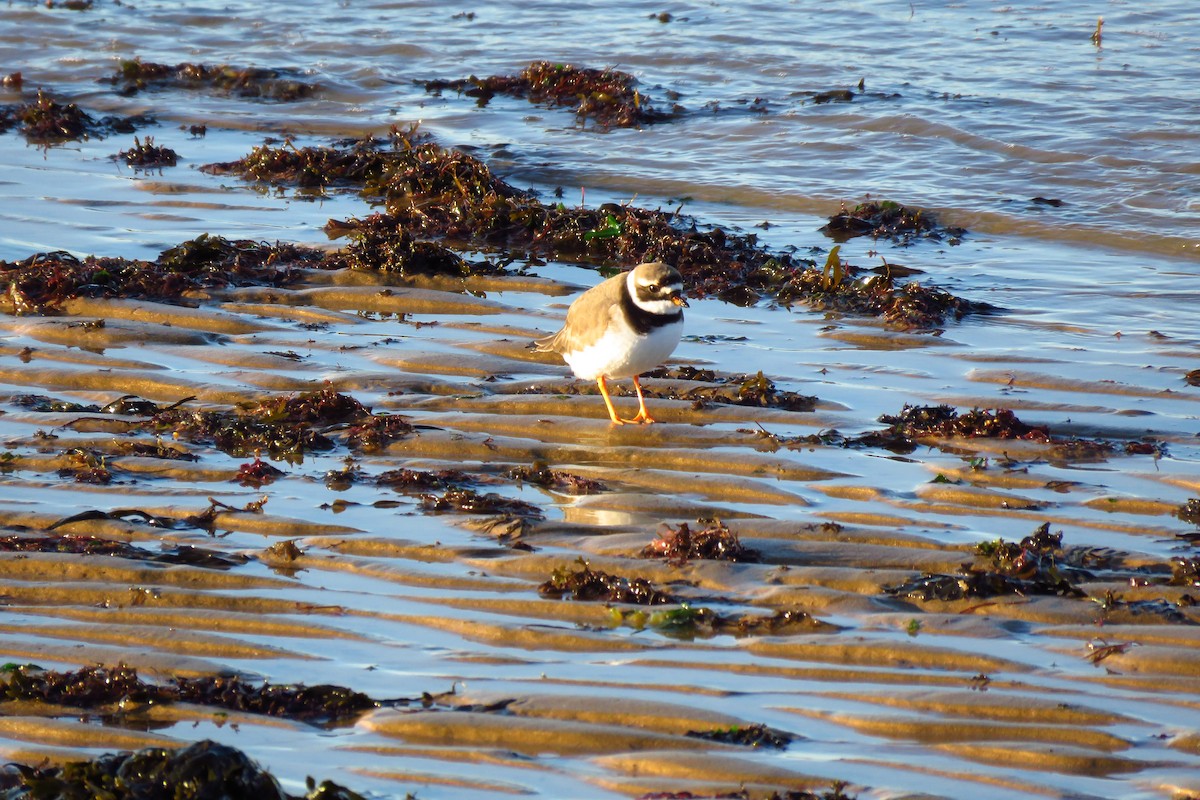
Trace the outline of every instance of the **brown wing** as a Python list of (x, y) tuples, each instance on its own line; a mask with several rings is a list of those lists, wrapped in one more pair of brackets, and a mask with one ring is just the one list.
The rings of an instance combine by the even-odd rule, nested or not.
[(624, 289), (627, 273), (623, 272), (587, 290), (572, 303), (568, 310), (564, 326), (555, 334), (535, 340), (535, 346), (537, 351), (564, 353), (578, 350), (599, 338), (611, 320), (611, 309), (615, 303), (619, 302), (621, 293)]

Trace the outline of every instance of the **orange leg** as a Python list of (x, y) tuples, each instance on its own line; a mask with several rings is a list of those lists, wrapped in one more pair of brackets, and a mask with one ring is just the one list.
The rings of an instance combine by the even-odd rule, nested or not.
[(620, 425), (625, 423), (626, 421), (618, 417), (607, 388), (605, 375), (600, 375), (597, 380), (600, 391), (602, 395), (613, 424)]
[(634, 375), (633, 382), (639, 402), (639, 413), (632, 419), (626, 421), (631, 422), (639, 422), (647, 424), (656, 422), (652, 417), (650, 417), (645, 406), (644, 398), (638, 377)]

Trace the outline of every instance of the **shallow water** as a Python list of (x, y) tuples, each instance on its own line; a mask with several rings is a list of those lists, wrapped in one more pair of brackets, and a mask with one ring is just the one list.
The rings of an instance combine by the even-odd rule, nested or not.
[[(23, 72), (26, 99), (40, 86), (98, 115), (152, 112), (161, 124), (138, 132), (180, 152), (181, 165), (147, 174), (113, 162), (129, 135), (37, 148), (13, 131), (0, 137), (0, 260), (53, 250), (144, 259), (200, 234), (320, 244), (325, 222), (370, 211), (353, 193), (312, 200), (198, 172), (200, 164), (238, 159), (269, 136), (294, 135), (297, 147), (419, 122), (444, 145), (468, 148), (508, 181), (591, 206), (609, 201), (685, 210), (702, 222), (753, 231), (770, 247), (826, 250), (825, 217), (867, 195), (927, 208), (970, 231), (958, 245), (850, 240), (841, 251), (855, 265), (900, 264), (926, 271), (919, 279), (1004, 310), (947, 324), (938, 336), (889, 331), (875, 320), (694, 300), (675, 360), (733, 373), (762, 371), (781, 387), (820, 398), (811, 414), (657, 401), (655, 428), (610, 430), (597, 398), (509, 393), (529, 382), (560, 382), (566, 368), (531, 359), (523, 343), (555, 328), (573, 293), (597, 280), (594, 271), (556, 262), (528, 270), (566, 285), (538, 292), (524, 282), (487, 291), (497, 315), (466, 307), (398, 322), (351, 302), (284, 307), (251, 291), (222, 294), (169, 326), (138, 323), (121, 303), (89, 305), (74, 318), (0, 317), (0, 396), (31, 392), (102, 404), (129, 392), (166, 404), (192, 394), (211, 406), (324, 383), (428, 428), (356, 463), (365, 474), (453, 465), (494, 480), (480, 488), (542, 505), (547, 516), (523, 537), (535, 552), (509, 549), (475, 517), (426, 514), (414, 497), (361, 482), (341, 492), (325, 487), (325, 472), (345, 467), (345, 447), (280, 466), (287, 476), (255, 490), (233, 480), (244, 459), (185, 444), (200, 461), (162, 463), (116, 455), (114, 435), (3, 403), (0, 443), (20, 459), (0, 479), (3, 531), (42, 528), (79, 511), (137, 508), (196, 514), (214, 497), (236, 509), (266, 496), (265, 514), (225, 513), (217, 537), (125, 521), (71, 523), (70, 532), (254, 553), (260, 559), (228, 572), (97, 562), (63, 555), (0, 554), (0, 656), (59, 667), (125, 660), (153, 676), (232, 669), (280, 683), (339, 683), (383, 699), (457, 690), (461, 704), (517, 697), (507, 716), (380, 711), (351, 728), (324, 731), (244, 716), (231, 725), (204, 709), (139, 741), (218, 739), (242, 748), (298, 790), (307, 773), (383, 797), (613, 796), (850, 784), (861, 796), (1158, 797), (1198, 790), (1200, 689), (1194, 607), (1173, 623), (1147, 605), (1101, 610), (1103, 597), (1178, 601), (1185, 588), (1129, 585), (1130, 569), (1197, 553), (1174, 510), (1200, 493), (1200, 391), (1183, 380), (1200, 356), (1193, 311), (1200, 296), (1200, 142), (1193, 85), (1200, 17), (1186, 2), (1086, 4), (1071, 11), (969, 2), (947, 9), (895, 3), (674, 5), (538, 3), (457, 10), (431, 3), (301, 3), (266, 19), (254, 4), (97, 3), (87, 12), (16, 1), (0, 10), (0, 72)], [(926, 571), (952, 573), (981, 540), (1019, 540), (1045, 521), (1072, 547), (1120, 550), (1122, 566), (1082, 585), (1094, 601), (1032, 596), (938, 604), (896, 600), (881, 591)], [(723, 614), (803, 608), (839, 633), (685, 639), (619, 625), (602, 605), (540, 600), (536, 585), (583, 554), (597, 568), (645, 576)], [(564, 111), (498, 97), (488, 104), (422, 90), (425, 79), (512, 73), (539, 58), (631, 71), (662, 106), (677, 91), (685, 117), (639, 130), (600, 131)], [(1165, 443), (1165, 453), (1079, 461), (1034, 444), (980, 440), (933, 443), (903, 457), (878, 448), (777, 447), (766, 437), (875, 430), (906, 403), (1008, 408), (1062, 436)], [(119, 97), (98, 81), (130, 58), (298, 69), (323, 88), (315, 98), (287, 104), (176, 90)], [(74, 716), (4, 711), (3, 750), (29, 762), (138, 746), (135, 733), (94, 724), (63, 734)], [(631, 560), (660, 527), (717, 516), (765, 556), (756, 566)], [(500, 478), (505, 468), (537, 461), (604, 481), (612, 491), (579, 498)], [(757, 722), (799, 735), (784, 751), (710, 747), (684, 732)], [(85, 487), (57, 474), (69, 445), (108, 451), (118, 483)], [(265, 547), (296, 538), (307, 554), (277, 573)], [(812, 93), (858, 86), (866, 91), (850, 103), (813, 103)], [(1088, 644), (1136, 644), (1093, 665)], [(97, 317), (108, 325), (85, 336), (67, 324)], [(219, 313), (245, 330), (213, 332)], [(1103, 15), (1102, 45), (1088, 38)]]

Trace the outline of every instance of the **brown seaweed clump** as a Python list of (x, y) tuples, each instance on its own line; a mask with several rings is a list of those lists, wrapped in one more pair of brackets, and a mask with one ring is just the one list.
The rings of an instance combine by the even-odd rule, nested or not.
[(32, 665), (10, 666), (0, 674), (0, 701), (31, 700), (79, 708), (98, 708), (132, 701), (140, 706), (168, 703), (184, 702), (248, 713), (279, 717), (325, 726), (352, 724), (365, 711), (379, 707), (381, 703), (359, 692), (333, 685), (251, 685), (236, 677), (208, 676), (193, 678), (177, 678), (166, 684), (151, 684), (142, 680), (134, 668), (124, 665), (114, 667), (94, 666), (68, 672), (44, 670)]
[(1200, 558), (1194, 557), (1176, 556), (1171, 560), (1172, 576), (1169, 585), (1196, 587), (1200, 587)]
[(1049, 523), (1045, 523), (1016, 545), (999, 539), (976, 546), (976, 555), (985, 560), (984, 566), (965, 564), (957, 575), (927, 574), (899, 585), (885, 588), (887, 593), (928, 602), (932, 600), (950, 601), (968, 598), (986, 598), (1008, 595), (1028, 596), (1035, 595), (1054, 595), (1066, 597), (1083, 598), (1088, 595), (1071, 581), (1095, 577), (1085, 570), (1067, 567), (1062, 561), (1061, 532), (1050, 534)]
[[(353, 397), (326, 388), (321, 390), (271, 397), (237, 411), (215, 410), (191, 410), (175, 407), (153, 414), (145, 424), (161, 434), (170, 433), (173, 437), (195, 443), (210, 444), (223, 452), (237, 457), (254, 456), (257, 461), (260, 450), (292, 463), (300, 462), (305, 452), (333, 450), (335, 443), (327, 434), (336, 429), (348, 428), (356, 447), (367, 441), (380, 448), (393, 438), (407, 435), (413, 427), (398, 417), (387, 415), (377, 416)], [(255, 468), (250, 464), (244, 477), (249, 483), (255, 480)]]
[(1009, 409), (974, 409), (961, 413), (949, 406), (905, 406), (898, 415), (882, 415), (879, 420), (890, 425), (888, 429), (868, 433), (847, 442), (851, 444), (880, 445), (897, 452), (912, 452), (919, 440), (926, 438), (979, 438), (1032, 441), (1048, 444), (1056, 457), (1075, 461), (1100, 459), (1120, 450), (1128, 455), (1162, 455), (1164, 445), (1151, 439), (1126, 442), (1119, 445), (1109, 441), (1053, 436), (1048, 426), (1025, 424)]
[(828, 223), (819, 230), (838, 242), (844, 242), (851, 238), (859, 236), (871, 236), (876, 239), (887, 239), (897, 244), (907, 245), (917, 238), (939, 241), (945, 240), (950, 244), (958, 244), (967, 231), (963, 228), (943, 226), (938, 223), (936, 216), (922, 209), (914, 209), (892, 201), (868, 201), (856, 205), (852, 210), (843, 206), (839, 213), (830, 217)]
[(186, 89), (211, 89), (245, 98), (259, 98), (285, 102), (308, 98), (317, 92), (317, 85), (297, 80), (300, 71), (182, 63), (173, 66), (133, 59), (121, 61), (118, 71), (106, 81), (115, 86), (119, 94), (129, 96), (147, 89), (181, 88)]
[(426, 492), (436, 489), (460, 488), (476, 482), (474, 477), (462, 471), (453, 469), (442, 470), (434, 472), (401, 468), (381, 473), (376, 479), (377, 485), (386, 486), (402, 492)]
[(440, 495), (429, 493), (420, 495), (421, 506), (426, 510), (431, 512), (494, 515), (523, 520), (541, 520), (545, 513), (538, 507), (527, 502), (493, 493), (480, 493), (472, 489), (462, 488), (448, 488)]
[(759, 724), (753, 724), (703, 731), (688, 731), (685, 735), (691, 737), (728, 744), (733, 744), (755, 748), (785, 749), (795, 738), (792, 734)]
[(378, 413), (361, 418), (352, 423), (346, 431), (346, 445), (354, 450), (366, 453), (375, 453), (380, 451), (391, 442), (408, 436), (415, 430), (413, 425), (401, 416), (384, 413)]
[(370, 415), (370, 410), (353, 397), (326, 388), (317, 391), (275, 396), (261, 400), (256, 404), (248, 408), (246, 413), (264, 422), (319, 423), (326, 425), (357, 420)]
[(249, 285), (284, 286), (299, 280), (298, 269), (322, 265), (326, 256), (321, 251), (288, 244), (271, 245), (246, 240), (232, 241), (204, 234), (165, 251), (154, 261), (89, 256), (82, 259), (62, 251), (36, 254), (18, 262), (0, 262), (0, 283), (8, 285), (0, 299), (0, 311), (17, 315), (55, 314), (60, 312), (62, 304), (74, 297), (134, 298), (179, 303), (204, 290)]
[[(304, 189), (313, 189), (338, 186), (359, 187), (378, 181), (393, 168), (392, 163), (400, 159), (401, 149), (383, 150), (381, 141), (373, 137), (339, 142), (331, 147), (313, 147), (297, 148), (288, 141), (278, 148), (268, 143), (255, 148), (246, 156), (236, 161), (207, 164), (200, 168), (202, 172), (217, 175), (235, 174), (246, 180), (294, 186)], [(413, 132), (403, 140), (406, 147), (416, 147), (428, 138)], [(393, 139), (397, 136), (394, 128)]]
[(856, 800), (857, 796), (852, 797), (844, 793), (847, 783), (835, 781), (831, 785), (830, 789), (818, 792), (796, 789), (788, 789), (773, 791), (770, 795), (753, 793), (745, 788), (732, 792), (715, 795), (697, 795), (687, 790), (677, 791), (656, 791), (641, 795), (635, 800), (750, 800), (754, 798), (758, 800)]
[(66, 460), (66, 465), (57, 471), (58, 476), (65, 478), (69, 477), (80, 483), (86, 483), (96, 485), (107, 485), (113, 481), (113, 475), (107, 466), (105, 457), (95, 452), (81, 448), (73, 448), (63, 454)]
[[(137, 508), (115, 509), (110, 511), (88, 510), (58, 520), (46, 528), (48, 532), (74, 522), (100, 519), (123, 520), (129, 517), (134, 517), (144, 524), (154, 527), (173, 530), (200, 529), (207, 531), (210, 535), (214, 533), (216, 517), (219, 509), (230, 510), (238, 510), (210, 498), (210, 508), (196, 514), (178, 518), (157, 514), (153, 514)], [(260, 511), (263, 501), (249, 504), (243, 511)], [(178, 549), (199, 550), (182, 546)]]
[[(744, 433), (754, 433), (774, 446), (802, 448), (818, 445), (850, 447), (881, 447), (899, 454), (911, 453), (921, 444), (933, 444), (928, 439), (991, 439), (1032, 441), (1046, 444), (1051, 458), (1073, 462), (1101, 460), (1116, 452), (1123, 452), (1128, 455), (1162, 455), (1165, 445), (1153, 439), (1115, 443), (1108, 441), (1054, 436), (1047, 426), (1025, 424), (1010, 409), (974, 409), (962, 413), (948, 405), (930, 406), (904, 406), (897, 415), (881, 415), (879, 421), (889, 424), (888, 428), (847, 436), (833, 430), (793, 437), (781, 437), (762, 430), (740, 429)], [(1187, 505), (1174, 512), (1187, 522)], [(1200, 511), (1196, 511), (1196, 519), (1200, 520)]]
[(670, 637), (682, 639), (709, 638), (724, 635), (739, 637), (792, 635), (836, 632), (839, 627), (817, 619), (800, 609), (783, 609), (769, 616), (753, 615), (724, 615), (704, 606), (694, 606), (684, 602), (675, 607), (647, 611), (640, 609), (629, 610), (611, 609), (614, 623), (627, 625), (639, 630), (649, 628)]
[(605, 491), (606, 487), (601, 482), (563, 471), (550, 469), (543, 463), (537, 463), (528, 467), (515, 467), (508, 470), (505, 476), (522, 483), (529, 483), (571, 495), (590, 495)]
[(948, 317), (958, 320), (971, 313), (989, 313), (995, 310), (990, 304), (967, 301), (942, 290), (913, 281), (898, 285), (891, 270), (869, 272), (841, 261), (839, 247), (832, 248), (822, 268), (810, 267), (794, 275), (778, 292), (780, 302), (803, 302), (817, 310), (883, 317), (893, 327), (908, 330), (933, 330)]
[(366, 800), (363, 796), (331, 781), (308, 781), (309, 791), (301, 797), (284, 792), (273, 776), (254, 763), (240, 750), (207, 739), (180, 749), (148, 748), (138, 751), (102, 755), (90, 761), (69, 762), (57, 767), (31, 767), (11, 764), (0, 776), (0, 784), (5, 800), (84, 800), (134, 798), (138, 800), (251, 800)]
[(283, 471), (256, 457), (253, 461), (240, 465), (238, 472), (234, 479), (239, 485), (254, 488), (258, 488), (274, 482), (276, 479), (285, 475)]
[(881, 416), (880, 421), (891, 425), (891, 433), (913, 440), (925, 437), (1016, 439), (1048, 443), (1051, 439), (1048, 427), (1026, 425), (1009, 409), (984, 410), (976, 409), (961, 414), (949, 405), (929, 406), (910, 406), (906, 404), (898, 414)]
[[(711, 370), (699, 370), (686, 365), (681, 367), (661, 367), (646, 373), (642, 377), (695, 381), (712, 385), (685, 387), (676, 386), (662, 387), (643, 385), (642, 390), (645, 397), (689, 401), (697, 409), (720, 405), (734, 405), (770, 408), (798, 412), (812, 412), (816, 407), (818, 397), (778, 388), (761, 370), (755, 374), (718, 375)], [(521, 389), (521, 393), (542, 394), (597, 395), (599, 389), (591, 382), (568, 382), (558, 385), (534, 384)], [(627, 387), (618, 386), (611, 389), (614, 394), (627, 396), (631, 393)]]
[[(188, 545), (180, 545), (158, 552), (135, 546), (125, 542), (109, 540), (93, 536), (65, 534), (30, 535), (26, 534), (0, 535), (0, 552), (40, 552), (63, 553), (90, 556), (109, 556), (144, 562), (167, 564), (183, 564), (225, 570), (248, 563), (249, 558), (239, 554), (225, 554)], [(125, 516), (135, 513), (126, 509)]]
[(379, 707), (380, 703), (362, 693), (340, 686), (324, 684), (311, 686), (295, 685), (248, 684), (235, 676), (217, 677), (175, 678), (169, 692), (173, 700), (249, 713), (280, 717), (325, 726), (352, 724), (363, 712)]
[(729, 376), (717, 376), (706, 370), (697, 370), (689, 367), (669, 368), (663, 367), (645, 374), (647, 377), (678, 378), (717, 383), (717, 387), (699, 387), (669, 392), (643, 387), (644, 394), (652, 396), (692, 401), (698, 406), (703, 406), (711, 403), (780, 409), (795, 412), (810, 412), (815, 409), (818, 397), (780, 389), (760, 370), (754, 375), (741, 374)]
[(664, 524), (657, 537), (640, 552), (642, 558), (664, 558), (671, 562), (682, 563), (695, 559), (717, 560), (740, 562), (757, 562), (761, 556), (756, 550), (743, 546), (736, 535), (719, 521), (714, 521), (701, 531), (693, 532), (685, 521), (674, 530)]
[(433, 242), (417, 240), (403, 230), (398, 230), (389, 224), (387, 218), (377, 214), (363, 220), (350, 234), (351, 241), (339, 258), (349, 269), (372, 270), (404, 276), (420, 275), (447, 275), (453, 277), (463, 277), (491, 270), (481, 270), (478, 265), (470, 264), (452, 250)]
[(603, 127), (632, 127), (666, 121), (676, 116), (680, 109), (668, 113), (656, 110), (649, 99), (637, 89), (638, 79), (627, 73), (612, 69), (581, 68), (568, 64), (540, 61), (531, 64), (515, 76), (470, 77), (457, 80), (438, 80), (426, 82), (425, 87), (427, 92), (439, 92), (448, 89), (476, 98), (479, 105), (484, 106), (497, 94), (526, 98), (531, 102), (553, 107), (570, 107), (580, 119), (590, 119)]
[(1190, 498), (1173, 513), (1176, 517), (1185, 522), (1200, 526), (1200, 498)]
[(358, 184), (366, 199), (386, 203), (387, 213), (364, 220), (332, 220), (325, 229), (330, 236), (343, 236), (362, 229), (372, 238), (380, 231), (405, 231), (415, 239), (443, 239), (456, 246), (523, 253), (531, 257), (569, 260), (618, 269), (644, 261), (663, 260), (682, 272), (691, 298), (714, 296), (739, 305), (753, 305), (765, 296), (784, 304), (807, 303), (819, 308), (882, 316), (897, 327), (924, 330), (935, 328), (947, 318), (991, 310), (992, 306), (970, 302), (915, 282), (897, 286), (888, 275), (860, 281), (853, 269), (818, 269), (813, 262), (759, 246), (756, 235), (701, 227), (695, 220), (677, 213), (609, 203), (593, 210), (545, 203), (495, 177), (483, 162), (461, 151), (444, 149), (414, 129), (391, 130), (391, 150), (382, 150), (379, 140), (369, 139), (330, 148), (261, 147), (240, 161), (206, 165), (204, 171), (287, 185), (327, 185), (339, 180)]
[(269, 453), (272, 458), (298, 463), (306, 452), (320, 452), (334, 449), (335, 442), (305, 423), (280, 420), (264, 421), (251, 416), (229, 411), (198, 411), (177, 410), (155, 415), (147, 423), (161, 434), (169, 434), (176, 438), (199, 444), (209, 444), (221, 451), (236, 457), (255, 457), (261, 452)]
[(134, 147), (118, 152), (114, 158), (123, 162), (130, 166), (145, 169), (153, 169), (177, 165), (178, 157), (177, 153), (169, 148), (155, 145), (153, 137), (147, 136), (144, 141), (134, 136)]
[(556, 568), (550, 578), (538, 587), (539, 595), (545, 598), (598, 602), (644, 605), (663, 605), (677, 603), (678, 599), (669, 594), (655, 588), (651, 582), (644, 578), (630, 578), (591, 569), (590, 564), (582, 557), (577, 561), (579, 569)]
[(98, 119), (85, 112), (74, 103), (60, 103), (40, 90), (35, 101), (24, 104), (0, 106), (0, 133), (4, 133), (16, 126), (30, 143), (47, 145), (93, 137), (101, 138), (112, 133), (132, 133), (140, 126), (154, 123), (153, 119), (144, 115), (127, 118), (108, 116)]

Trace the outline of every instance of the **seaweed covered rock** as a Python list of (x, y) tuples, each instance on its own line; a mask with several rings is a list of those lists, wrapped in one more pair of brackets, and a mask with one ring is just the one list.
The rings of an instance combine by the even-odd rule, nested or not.
[(115, 133), (133, 133), (138, 127), (153, 123), (152, 118), (144, 116), (125, 118), (114, 116), (106, 116), (98, 119), (84, 111), (74, 103), (57, 101), (44, 92), (39, 91), (36, 99), (29, 103), (0, 106), (0, 133), (4, 133), (16, 126), (31, 144), (50, 145), (93, 137), (100, 138)]
[(857, 205), (852, 209), (842, 208), (839, 213), (830, 217), (828, 223), (819, 230), (836, 241), (843, 242), (857, 236), (870, 236), (877, 239), (887, 239), (897, 244), (906, 245), (920, 238), (957, 244), (966, 232), (964, 228), (942, 226), (935, 215), (922, 209), (914, 209), (892, 201), (867, 201)]
[(282, 789), (276, 779), (238, 749), (209, 740), (203, 740), (180, 749), (148, 748), (138, 751), (102, 755), (90, 761), (69, 762), (60, 767), (10, 767), (0, 777), (3, 800), (203, 800), (364, 800), (361, 795), (329, 781), (318, 784), (310, 780), (310, 791), (302, 796), (291, 795)]
[(317, 90), (316, 85), (299, 80), (300, 72), (265, 68), (183, 63), (171, 65), (142, 61), (136, 58), (122, 61), (117, 72), (106, 80), (115, 87), (120, 95), (132, 95), (147, 89), (183, 88), (212, 90), (241, 97), (288, 101), (299, 100), (313, 95)]
[(655, 110), (651, 101), (637, 89), (638, 81), (633, 75), (610, 68), (602, 69), (586, 68), (546, 61), (536, 61), (516, 75), (496, 75), (485, 78), (469, 77), (465, 79), (428, 81), (425, 85), (426, 91), (435, 92), (450, 89), (475, 98), (480, 105), (485, 105), (497, 94), (509, 95), (552, 107), (570, 107), (579, 118), (591, 120), (604, 127), (634, 127), (668, 120), (677, 114)]
[[(354, 723), (365, 711), (379, 707), (381, 703), (364, 694), (342, 686), (289, 684), (251, 684), (235, 676), (218, 675), (175, 679), (169, 683), (157, 684), (142, 680), (135, 669), (126, 665), (88, 667), (68, 672), (45, 670), (33, 665), (7, 665), (0, 676), (0, 701), (33, 701), (78, 708), (102, 708), (129, 701), (141, 706), (182, 702), (222, 709), (284, 718), (329, 727)], [(394, 704), (401, 704), (407, 701), (388, 701)]]

